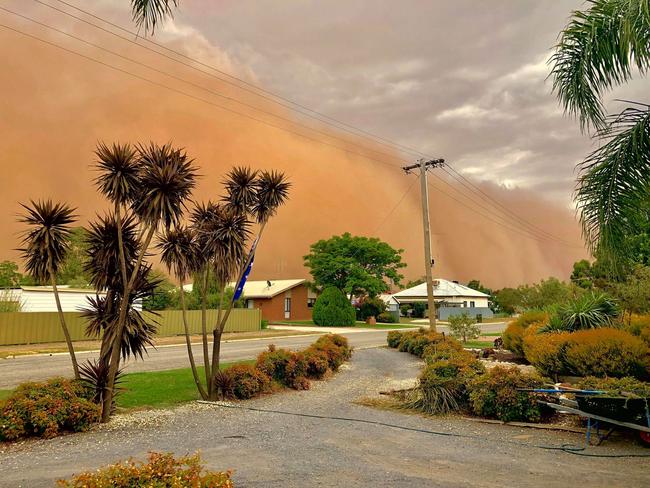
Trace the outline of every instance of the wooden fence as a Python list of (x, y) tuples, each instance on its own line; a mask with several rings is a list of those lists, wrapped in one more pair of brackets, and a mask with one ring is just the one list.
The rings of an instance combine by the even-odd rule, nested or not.
[[(6, 312), (0, 314), (0, 345), (25, 344), (30, 344), (50, 342), (61, 342), (65, 340), (61, 328), (57, 312)], [(226, 324), (225, 331), (230, 332), (244, 332), (261, 330), (261, 311), (257, 309), (233, 309)], [(157, 316), (144, 312), (158, 323), (158, 337), (171, 336), (184, 334), (182, 319), (182, 312), (178, 310), (167, 310), (158, 312), (161, 315)], [(76, 312), (65, 312), (66, 323), (69, 329), (73, 341), (88, 340), (85, 334), (86, 321)], [(201, 311), (197, 310), (187, 311), (189, 329), (192, 334), (201, 333)], [(208, 330), (211, 331), (217, 318), (218, 310), (207, 310), (207, 317)]]

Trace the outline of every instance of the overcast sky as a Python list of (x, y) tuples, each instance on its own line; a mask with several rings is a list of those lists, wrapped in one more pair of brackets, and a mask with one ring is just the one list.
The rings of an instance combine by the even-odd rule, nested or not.
[[(334, 117), (425, 152), (445, 157), (452, 165), (477, 179), (487, 179), (509, 187), (523, 187), (568, 204), (574, 184), (574, 167), (592, 146), (587, 137), (581, 135), (575, 122), (564, 117), (551, 91), (547, 61), (559, 33), (573, 9), (584, 6), (583, 2), (571, 0), (466, 0), (432, 1), (416, 0), (278, 1), (274, 0), (234, 1), (181, 0), (181, 10), (163, 38), (173, 31), (195, 31), (228, 56), (235, 66), (245, 67), (262, 85)], [(633, 96), (644, 88), (639, 82), (617, 92), (620, 97)]]

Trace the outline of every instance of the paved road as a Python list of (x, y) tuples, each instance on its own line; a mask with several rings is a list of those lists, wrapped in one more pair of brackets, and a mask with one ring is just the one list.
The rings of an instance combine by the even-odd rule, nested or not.
[[(25, 381), (37, 381), (56, 376), (67, 376), (71, 374), (69, 355), (65, 352), (51, 355), (46, 354), (23, 356), (14, 358), (0, 359), (0, 389), (10, 389)], [(317, 335), (304, 335), (299, 337), (279, 337), (264, 339), (242, 340), (230, 341), (222, 344), (221, 355), (223, 361), (236, 361), (254, 358), (270, 344), (293, 349), (301, 349), (316, 341)], [(144, 360), (130, 361), (126, 364), (126, 372), (147, 371), (155, 371), (185, 367), (189, 367), (186, 346), (182, 345), (162, 346), (156, 349), (150, 349)], [(363, 330), (344, 333), (355, 348), (362, 348), (386, 345), (386, 330)], [(98, 356), (97, 351), (77, 352), (77, 358), (81, 362)], [(201, 363), (202, 346), (194, 343), (193, 350), (197, 358), (197, 364)], [(299, 330), (295, 334), (302, 334)]]
[[(0, 359), (0, 389), (10, 389), (25, 381), (37, 381), (56, 376), (68, 376), (71, 372), (69, 357), (67, 353), (21, 356), (14, 358)], [(270, 344), (293, 349), (303, 349), (316, 340), (316, 335), (306, 335), (299, 337), (278, 337), (265, 339), (235, 340), (226, 342), (221, 346), (222, 361), (236, 361), (254, 358)], [(167, 370), (176, 368), (189, 367), (186, 346), (182, 345), (162, 346), (157, 349), (150, 349), (144, 360), (130, 361), (126, 364), (126, 372)], [(357, 330), (336, 331), (347, 337), (355, 348), (365, 348), (386, 345), (387, 330)], [(504, 323), (496, 324), (484, 324), (481, 328), (485, 332), (503, 331)], [(77, 357), (80, 362), (97, 357), (97, 352), (77, 352)], [(198, 365), (201, 363), (201, 344), (194, 344), (193, 348)], [(319, 331), (317, 327), (295, 327), (296, 334), (302, 334), (305, 330)], [(440, 326), (439, 331), (448, 333), (448, 327)]]
[[(360, 397), (377, 396), (381, 390), (399, 387), (417, 375), (421, 365), (413, 356), (386, 349), (370, 349), (356, 352), (350, 364), (329, 381), (313, 382), (311, 390), (280, 393), (233, 405), (262, 411), (241, 410), (193, 403), (174, 410), (139, 412), (114, 418), (111, 423), (87, 433), (0, 447), (0, 487), (24, 487), (35, 488), (53, 486), (54, 480), (133, 456), (141, 460), (152, 450), (185, 454), (200, 450), (207, 467), (217, 470), (233, 469), (237, 488), (386, 487), (396, 488), (471, 487), (565, 488), (569, 486), (608, 487), (648, 487), (650, 463), (647, 458), (602, 458), (582, 457), (555, 450), (544, 450), (534, 446), (574, 445), (583, 443), (583, 435), (473, 422), (457, 417), (427, 417), (365, 407), (352, 402)], [(590, 448), (588, 453), (602, 455), (647, 454), (648, 450), (616, 437), (597, 447)], [(300, 414), (320, 415), (324, 418), (308, 417)], [(340, 419), (359, 419), (365, 423)]]

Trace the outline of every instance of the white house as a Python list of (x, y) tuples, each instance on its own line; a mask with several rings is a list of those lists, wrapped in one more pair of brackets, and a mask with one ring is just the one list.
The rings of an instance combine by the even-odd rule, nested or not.
[[(20, 288), (8, 290), (3, 296), (3, 299), (20, 303), (20, 310), (23, 312), (57, 312), (55, 297), (51, 286), (25, 286)], [(96, 292), (95, 290), (70, 288), (65, 285), (57, 286), (62, 309), (65, 312), (77, 312), (84, 308), (88, 307), (89, 303), (87, 298), (93, 298), (97, 296), (104, 296), (106, 292)], [(135, 308), (139, 308), (137, 303)]]
[[(489, 295), (470, 288), (453, 281), (438, 278), (433, 280), (433, 293), (436, 306), (437, 318), (444, 320), (450, 316), (465, 312), (473, 316), (480, 315), (484, 318), (488, 318), (493, 316), (488, 303)], [(427, 303), (427, 287), (425, 282), (414, 287), (400, 291), (391, 296), (400, 304), (408, 304), (418, 302)]]

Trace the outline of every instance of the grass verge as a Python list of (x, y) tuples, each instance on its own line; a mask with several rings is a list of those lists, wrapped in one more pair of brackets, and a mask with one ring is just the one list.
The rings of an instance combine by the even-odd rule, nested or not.
[[(190, 368), (148, 372), (143, 372), (124, 374), (120, 386), (123, 390), (117, 398), (117, 406), (126, 410), (170, 407), (182, 403), (200, 399)], [(254, 360), (225, 363), (220, 364), (220, 369), (224, 369), (235, 364), (255, 364)], [(204, 367), (197, 368), (200, 378), (204, 378)]]
[(14, 390), (0, 390), (0, 401), (4, 400), (10, 396), (13, 391)]

